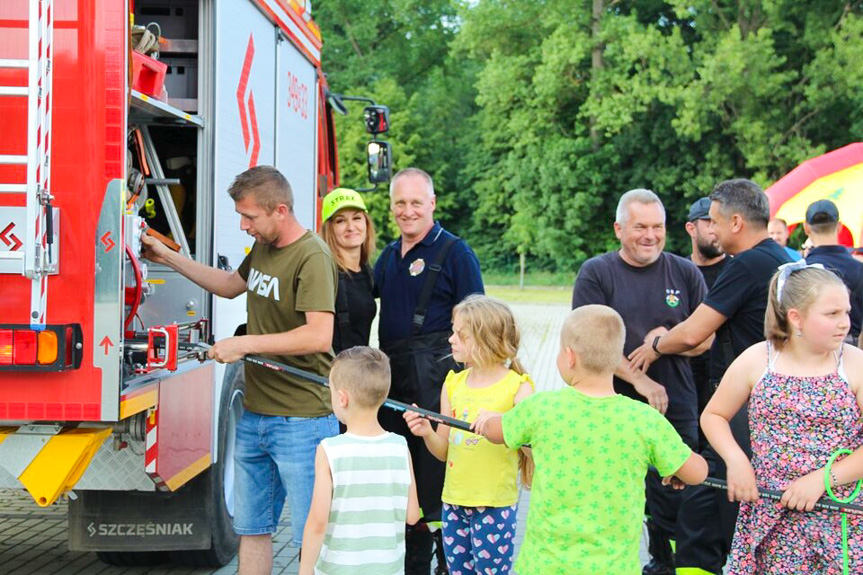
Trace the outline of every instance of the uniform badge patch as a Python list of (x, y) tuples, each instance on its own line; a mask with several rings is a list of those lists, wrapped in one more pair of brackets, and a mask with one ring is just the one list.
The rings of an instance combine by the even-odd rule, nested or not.
[(672, 308), (676, 308), (680, 304), (680, 300), (679, 296), (680, 292), (679, 290), (670, 289), (666, 289), (666, 294), (665, 301), (668, 306)]
[(411, 276), (416, 276), (420, 274), (424, 271), (425, 267), (425, 263), (422, 258), (418, 258), (411, 263), (409, 268), (409, 272)]

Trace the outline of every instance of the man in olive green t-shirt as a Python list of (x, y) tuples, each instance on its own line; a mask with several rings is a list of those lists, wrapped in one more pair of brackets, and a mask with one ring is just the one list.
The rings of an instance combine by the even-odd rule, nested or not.
[[(323, 377), (329, 373), (337, 276), (336, 266), (324, 241), (300, 225), (293, 213), (293, 193), (285, 177), (273, 167), (257, 166), (237, 176), (228, 191), (234, 201), (241, 228), (256, 239), (251, 250), (236, 272), (229, 272), (198, 263), (168, 249), (160, 242), (144, 235), (145, 258), (169, 266), (217, 296), (232, 298), (247, 293), (248, 334), (218, 341), (209, 351), (209, 357), (223, 363), (235, 362), (250, 354), (262, 355)], [(312, 496), (316, 447), (322, 439), (338, 434), (338, 423), (332, 412), (329, 392), (323, 387), (251, 364), (245, 364), (245, 411), (237, 426), (235, 450), (235, 499), (234, 530), (241, 536), (239, 574), (272, 571), (272, 540), (286, 497), (290, 497), (293, 544), (299, 547)]]

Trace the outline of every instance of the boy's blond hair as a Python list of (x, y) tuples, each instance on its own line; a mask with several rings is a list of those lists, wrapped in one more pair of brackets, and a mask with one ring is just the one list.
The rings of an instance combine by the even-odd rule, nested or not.
[(338, 390), (345, 390), (360, 407), (371, 409), (379, 408), (387, 398), (390, 389), (391, 375), (389, 358), (379, 350), (363, 346), (355, 346), (339, 353), (334, 359), (330, 373), (330, 385)]
[(612, 373), (620, 362), (623, 353), (625, 337), (625, 327), (621, 316), (612, 308), (602, 305), (586, 305), (571, 311), (565, 319), (561, 333), (561, 346), (570, 349), (578, 355), (584, 368), (594, 374), (605, 374)]

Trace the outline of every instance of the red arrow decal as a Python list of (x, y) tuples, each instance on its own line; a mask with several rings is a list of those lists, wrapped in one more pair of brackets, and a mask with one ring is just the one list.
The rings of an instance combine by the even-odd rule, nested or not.
[(0, 240), (7, 246), (12, 246), (11, 251), (13, 252), (18, 250), (23, 244), (18, 237), (10, 232), (14, 229), (15, 223), (11, 223), (0, 232)]
[(236, 94), (238, 103), (242, 132), (246, 151), (248, 151), (250, 142), (250, 133), (245, 100), (249, 77), (254, 56), (254, 47), (253, 36), (250, 34), (242, 70)]
[(260, 148), (260, 139), (258, 131), (258, 127), (253, 94), (250, 94), (249, 101), (249, 109), (252, 132), (253, 138), (253, 142), (249, 167), (255, 167), (257, 164)]
[(109, 347), (113, 347), (114, 345), (113, 343), (108, 336), (105, 336), (101, 342), (98, 345), (104, 347), (104, 355), (108, 355)]
[(101, 243), (105, 246), (105, 253), (109, 252), (115, 247), (115, 243), (110, 237), (111, 233), (110, 231), (103, 234), (100, 239)]

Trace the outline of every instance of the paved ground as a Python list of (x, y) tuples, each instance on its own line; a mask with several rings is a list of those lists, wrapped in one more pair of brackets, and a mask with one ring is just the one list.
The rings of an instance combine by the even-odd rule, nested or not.
[[(62, 501), (48, 508), (38, 508), (26, 493), (0, 490), (0, 572), (4, 575), (53, 575), (57, 574), (114, 575), (177, 575), (236, 574), (236, 561), (217, 571), (161, 566), (146, 568), (113, 567), (101, 564), (92, 553), (72, 553), (66, 547), (66, 503)], [(553, 389), (562, 385), (556, 370), (556, 358), (560, 326), (569, 306), (517, 304), (513, 306), (522, 331), (522, 358), (526, 367), (533, 377), (539, 391)], [(291, 575), (298, 573), (297, 550), (288, 546), (290, 518), (287, 506), (274, 540), (276, 552), (274, 574)], [(524, 491), (520, 499), (519, 525), (524, 526), (529, 505), (529, 492)], [(516, 553), (523, 537), (520, 532), (516, 539)]]

